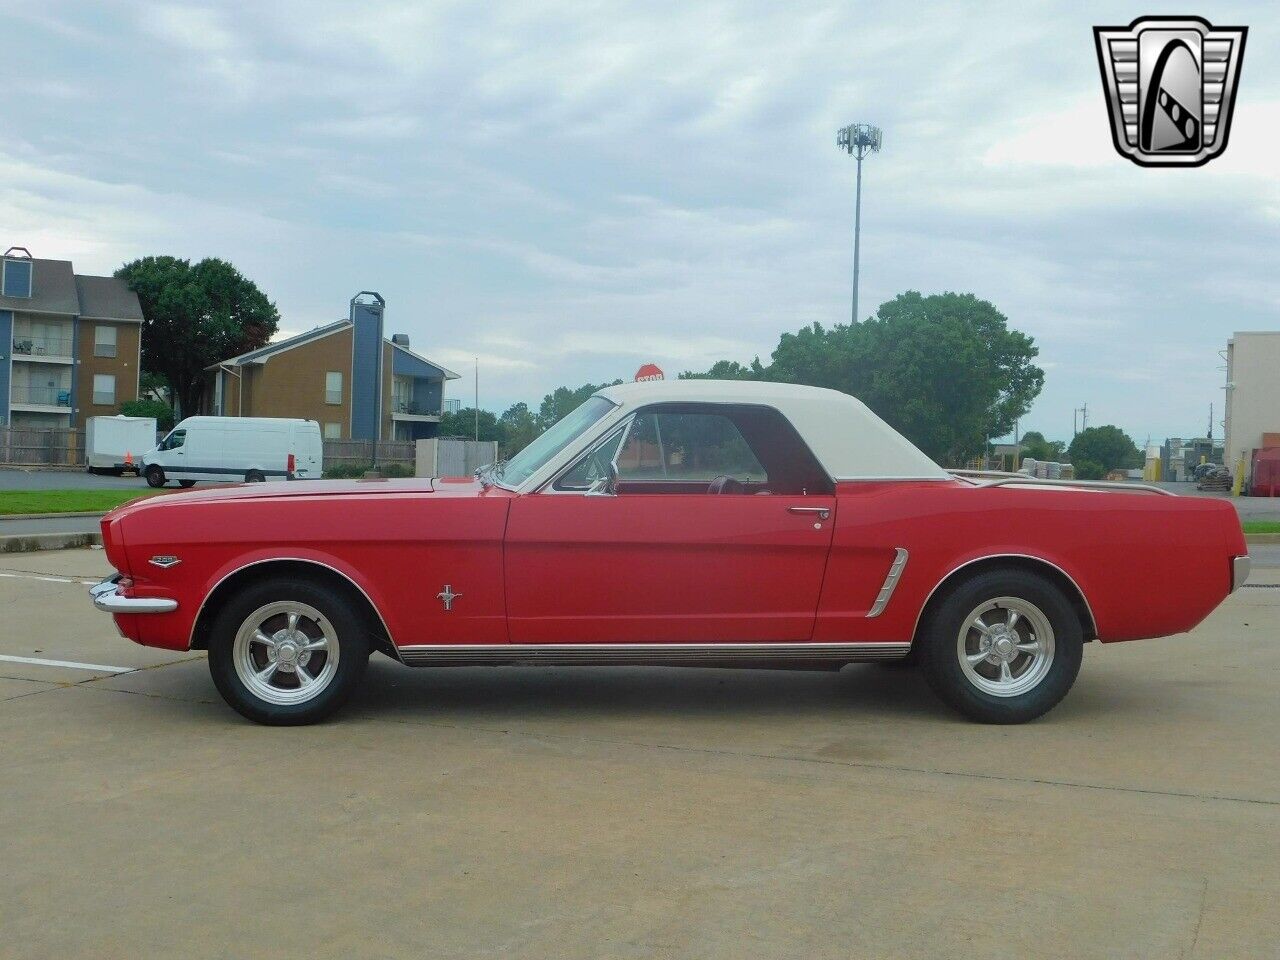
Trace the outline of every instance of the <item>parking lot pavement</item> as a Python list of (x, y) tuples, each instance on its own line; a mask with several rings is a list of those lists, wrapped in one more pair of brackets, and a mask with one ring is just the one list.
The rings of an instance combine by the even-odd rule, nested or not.
[[(949, 715), (910, 671), (851, 666), (839, 674), (661, 669), (466, 669), (412, 671), (375, 656), (359, 699), (336, 721), (312, 728), (266, 729), (242, 721), (217, 699), (201, 657), (136, 649), (89, 607), (82, 583), (106, 572), (100, 550), (0, 558), (0, 570), (61, 579), (0, 578), (0, 653), (146, 669), (117, 674), (0, 661), (0, 864), (0, 957), (94, 956), (661, 957), (1266, 957), (1280, 944), (1280, 697), (1280, 586), (1244, 588), (1189, 636), (1087, 649), (1081, 677), (1066, 702), (1041, 721), (1021, 727), (978, 727)], [(1261, 570), (1256, 581), (1280, 585), (1280, 570)]]

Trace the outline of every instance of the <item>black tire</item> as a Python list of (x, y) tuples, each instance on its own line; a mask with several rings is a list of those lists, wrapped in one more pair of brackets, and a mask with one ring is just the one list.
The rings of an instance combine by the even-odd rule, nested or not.
[(249, 470), (245, 476), (245, 482), (248, 483), (265, 482), (265, 476), (262, 472), (255, 470)]
[[(1044, 577), (1026, 571), (1010, 569), (982, 572), (952, 589), (930, 612), (914, 645), (919, 648), (920, 664), (926, 680), (941, 700), (968, 718), (982, 723), (1010, 724), (1027, 722), (1046, 713), (1065, 697), (1078, 675), (1082, 659), (1083, 633), (1080, 620), (1070, 601), (1056, 585)], [(982, 661), (968, 671), (961, 662), (961, 629), (982, 606), (1000, 598), (1010, 598), (1034, 611), (1015, 622), (1023, 632), (1020, 638), (1026, 647), (1037, 648), (1043, 639), (1052, 639), (1052, 655), (1041, 669), (1033, 671), (1034, 659), (1030, 653), (1025, 661), (1009, 647), (1006, 654), (1017, 658), (1008, 664), (1010, 677), (1018, 669), (1029, 682), (1038, 673), (1034, 685), (1015, 695), (994, 695), (978, 685), (985, 680), (988, 686), (998, 684), (1005, 667), (993, 646), (992, 661)], [(969, 657), (978, 657), (985, 636), (974, 626), (965, 635), (967, 644), (975, 645)], [(1051, 638), (1035, 638), (1033, 614), (1044, 618), (1051, 629)], [(1008, 617), (1008, 608), (997, 605), (989, 611), (992, 622)], [(1003, 631), (1004, 623), (988, 624)]]
[(153, 464), (146, 468), (144, 475), (149, 486), (153, 488), (159, 488), (164, 486), (166, 482), (166, 477), (162, 468), (159, 465)]
[(186, 489), (192, 487), (197, 482), (194, 480), (188, 479), (178, 480), (180, 487)]
[[(265, 725), (282, 726), (311, 724), (328, 717), (348, 700), (363, 677), (371, 649), (367, 628), (357, 613), (357, 606), (345, 591), (304, 578), (276, 577), (246, 587), (225, 604), (215, 619), (210, 632), (208, 659), (212, 678), (223, 699), (244, 717)], [(236, 667), (236, 639), (242, 628), (271, 604), (301, 603), (319, 612), (335, 634), (338, 652), (336, 667), (326, 685), (311, 699), (294, 703), (273, 703), (256, 695), (245, 683)]]

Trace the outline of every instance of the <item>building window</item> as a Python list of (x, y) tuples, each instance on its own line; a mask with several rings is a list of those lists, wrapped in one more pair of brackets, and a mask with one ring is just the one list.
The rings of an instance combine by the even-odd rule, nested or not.
[(325, 377), (325, 402), (328, 404), (342, 404), (342, 373), (338, 371), (327, 371)]
[(96, 405), (114, 405), (116, 393), (116, 376), (107, 374), (95, 374), (93, 378), (93, 393), (92, 402)]
[(32, 295), (32, 263), (27, 260), (5, 259), (3, 263), (3, 275), (0, 281), (0, 290), (3, 296), (29, 299)]
[(113, 358), (117, 356), (117, 328), (113, 325), (99, 323), (95, 325), (94, 357), (108, 357)]
[(342, 428), (340, 423), (325, 423), (323, 426), (323, 438), (327, 440), (330, 439), (342, 439)]

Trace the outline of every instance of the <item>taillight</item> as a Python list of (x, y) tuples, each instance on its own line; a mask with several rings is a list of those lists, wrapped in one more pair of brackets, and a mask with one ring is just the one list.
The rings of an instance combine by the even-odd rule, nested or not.
[(295, 472), (296, 464), (296, 458), (294, 453), (289, 453), (287, 460), (287, 471), (290, 475)]

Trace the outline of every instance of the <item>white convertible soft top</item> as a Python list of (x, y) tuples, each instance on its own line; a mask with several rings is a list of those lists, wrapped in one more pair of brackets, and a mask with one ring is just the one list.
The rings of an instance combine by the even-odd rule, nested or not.
[(754, 404), (773, 407), (787, 417), (832, 478), (838, 480), (920, 479), (951, 480), (948, 474), (856, 398), (831, 389), (779, 383), (691, 379), (636, 382), (605, 388), (597, 392), (628, 411), (655, 403), (682, 402)]

